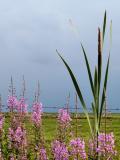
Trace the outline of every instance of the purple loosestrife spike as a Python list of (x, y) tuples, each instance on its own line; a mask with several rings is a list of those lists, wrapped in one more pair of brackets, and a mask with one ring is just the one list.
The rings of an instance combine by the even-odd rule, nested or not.
[(41, 148), (40, 151), (39, 155), (40, 153), (40, 159), (38, 160), (48, 160), (46, 150), (47, 149)]
[(67, 148), (65, 144), (60, 142), (57, 140), (55, 140), (52, 144), (52, 151), (54, 158), (54, 160), (69, 160), (69, 153)]
[(104, 133), (100, 133), (98, 137), (98, 144), (99, 144), (97, 149), (96, 150), (99, 154), (105, 157), (111, 155), (113, 156), (117, 154), (117, 151), (115, 149), (115, 142), (113, 133), (106, 134)]
[(17, 108), (16, 108), (18, 112), (22, 114), (26, 114), (27, 113), (28, 103), (27, 105), (24, 98), (21, 98), (17, 103)]
[(36, 101), (33, 105), (32, 119), (33, 122), (35, 126), (39, 127), (41, 125), (42, 121), (41, 116), (42, 118), (42, 108), (43, 108), (41, 103), (37, 102)]
[(110, 160), (109, 157), (110, 155), (110, 158), (111, 158), (117, 154), (117, 152), (115, 148), (115, 142), (113, 133), (107, 133), (109, 134), (101, 133), (98, 135), (98, 147), (97, 144), (97, 140), (94, 140), (94, 143), (91, 139), (89, 142), (89, 153), (90, 157), (92, 157), (96, 154), (94, 153), (99, 153), (100, 156), (105, 157), (106, 157), (107, 160)]
[(0, 115), (0, 131), (2, 131), (3, 127), (4, 119), (3, 115)]
[(7, 105), (10, 110), (11, 111), (15, 110), (18, 103), (18, 101), (16, 97), (14, 96), (8, 96), (7, 103)]
[(96, 140), (94, 142), (93, 139), (90, 139), (88, 143), (88, 147), (89, 151), (88, 155), (91, 157), (91, 156), (94, 157), (95, 157), (97, 145)]
[(59, 109), (58, 114), (58, 121), (64, 128), (64, 126), (68, 126), (71, 120), (72, 120), (70, 116), (70, 115), (66, 109)]
[(33, 111), (38, 113), (42, 113), (43, 108), (42, 103), (37, 102), (33, 104)]
[(8, 137), (11, 142), (12, 144), (13, 142), (14, 147), (18, 149), (19, 148), (23, 145), (24, 145), (25, 141), (25, 137), (26, 133), (21, 127), (16, 127), (18, 128), (14, 131), (13, 129), (9, 128), (9, 132)]
[(77, 139), (72, 139), (70, 142), (70, 155), (75, 159), (77, 159), (79, 156), (82, 160), (86, 160), (87, 157), (85, 149), (85, 144), (84, 140), (79, 139), (81, 138), (75, 138)]

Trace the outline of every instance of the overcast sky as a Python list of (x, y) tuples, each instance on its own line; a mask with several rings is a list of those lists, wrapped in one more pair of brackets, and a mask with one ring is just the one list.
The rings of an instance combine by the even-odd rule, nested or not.
[(22, 75), (24, 74), (26, 81), (26, 85), (27, 91), (26, 96), (28, 100), (28, 103), (32, 102), (37, 82), (39, 79), (41, 87), (41, 100), (45, 106), (63, 106), (66, 102), (66, 98), (69, 92), (71, 93), (71, 106), (74, 102), (74, 89), (70, 78), (63, 64), (56, 53), (56, 48), (64, 56), (74, 71), (75, 74), (80, 82), (81, 87), (84, 92), (85, 99), (89, 105), (91, 100), (89, 84), (83, 56), (80, 46), (80, 40), (83, 43), (88, 55), (92, 69), (93, 69), (97, 61), (97, 31), (99, 26), (102, 26), (104, 11), (107, 10), (107, 30), (105, 47), (104, 52), (104, 62), (106, 65), (106, 57), (108, 56), (109, 46), (109, 31), (110, 21), (112, 18), (113, 24), (113, 42), (111, 56), (109, 86), (107, 97), (109, 107), (120, 107), (120, 102), (119, 98), (120, 92), (120, 57), (119, 53), (120, 47), (120, 7), (119, 9), (120, 4), (119, 0), (91, 0), (93, 1), (85, 0), (26, 0), (0, 0), (0, 92), (2, 95), (4, 104), (6, 104), (6, 100), (8, 93), (8, 88), (11, 74), (13, 77), (18, 97), (20, 94), (22, 83)]

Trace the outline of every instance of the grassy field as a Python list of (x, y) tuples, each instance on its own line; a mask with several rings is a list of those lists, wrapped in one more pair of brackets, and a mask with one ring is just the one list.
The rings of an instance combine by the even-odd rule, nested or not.
[[(57, 121), (56, 116), (58, 115), (52, 114), (45, 114), (43, 117), (43, 129), (44, 137), (47, 148), (50, 148), (51, 142), (51, 141), (55, 139), (57, 135)], [(120, 114), (111, 114), (107, 116), (106, 121), (106, 130), (109, 134), (109, 132), (113, 132), (115, 136), (116, 144), (116, 148), (119, 153), (120, 149)], [(77, 122), (78, 130), (78, 135), (84, 139), (86, 143), (87, 144), (89, 137), (90, 139), (90, 134), (87, 122), (85, 116), (83, 114), (79, 114), (78, 117), (78, 124)], [(28, 116), (25, 121), (25, 127), (27, 131), (27, 133), (28, 141), (32, 143), (33, 140), (34, 142), (34, 133), (32, 124), (30, 120), (29, 116)], [(76, 120), (74, 115), (72, 115), (73, 120), (72, 120), (71, 124), (72, 128), (72, 131), (75, 135), (76, 129)], [(4, 128), (6, 132), (7, 132), (9, 125), (9, 116), (5, 115), (6, 117), (5, 125)], [(102, 126), (101, 131), (105, 132), (105, 120), (103, 117), (102, 122)], [(120, 159), (119, 155), (118, 154), (117, 159)], [(92, 116), (91, 117), (91, 121), (93, 121)]]

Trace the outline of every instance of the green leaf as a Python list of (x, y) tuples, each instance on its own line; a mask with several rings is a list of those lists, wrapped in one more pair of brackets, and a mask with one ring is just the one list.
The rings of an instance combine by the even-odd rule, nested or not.
[(98, 79), (97, 72), (97, 68), (95, 67), (94, 80), (94, 87), (95, 99), (97, 98), (97, 95), (98, 91), (97, 93), (98, 87)]
[(58, 51), (56, 49), (56, 53), (57, 52), (59, 56), (62, 60), (67, 69), (69, 73), (75, 88), (81, 103), (82, 104), (83, 110), (86, 116), (89, 126), (91, 134), (93, 137), (93, 133), (90, 120), (86, 105), (81, 92), (80, 88), (74, 75), (72, 71), (65, 60), (64, 60)]
[(112, 22), (111, 20), (110, 27), (110, 48), (109, 53), (111, 51), (112, 43)]
[(84, 48), (82, 44), (81, 43), (82, 51), (83, 51), (86, 64), (88, 75), (91, 87), (92, 92), (95, 99), (94, 88), (93, 81), (91, 72), (90, 67), (86, 53)]
[(100, 126), (101, 118), (104, 104), (105, 100), (105, 95), (107, 86), (108, 76), (109, 66), (110, 56), (110, 54), (108, 58), (107, 65), (105, 75), (104, 82), (102, 95), (101, 104), (100, 110), (99, 121), (99, 128)]
[(95, 105), (92, 103), (92, 107), (94, 115), (94, 123), (95, 121), (94, 128), (96, 129), (96, 133), (99, 132), (98, 124), (97, 113)]

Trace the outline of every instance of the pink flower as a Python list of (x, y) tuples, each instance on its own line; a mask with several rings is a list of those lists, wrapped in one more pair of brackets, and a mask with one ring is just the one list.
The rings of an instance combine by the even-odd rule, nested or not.
[(14, 133), (13, 129), (9, 128), (9, 132), (8, 137), (11, 142), (14, 141)]
[(58, 114), (59, 112), (58, 116), (58, 120), (61, 125), (65, 126), (69, 125), (69, 124), (71, 120), (70, 115), (66, 109), (59, 109)]
[(27, 113), (27, 111), (28, 103), (27, 105), (24, 98), (21, 98), (17, 103), (17, 108), (16, 108), (18, 112), (23, 113)]
[(43, 148), (41, 148), (40, 151), (40, 159), (38, 160), (48, 160), (46, 152), (47, 151)]
[(96, 150), (99, 154), (103, 156), (112, 155), (116, 155), (117, 151), (115, 149), (115, 142), (113, 133), (106, 134), (104, 133), (100, 133), (98, 137), (98, 148)]
[(27, 157), (27, 155), (26, 157), (25, 155), (21, 157), (21, 160), (28, 160)]
[(36, 102), (33, 104), (33, 111), (38, 113), (42, 113), (43, 108), (42, 103)]
[(15, 110), (18, 102), (16, 97), (14, 96), (8, 96), (7, 105), (11, 112), (12, 110), (13, 112), (14, 108)]
[(10, 160), (15, 160), (14, 156), (12, 156), (11, 155)]
[(38, 126), (41, 124), (41, 119), (42, 121), (41, 117), (41, 114), (36, 113), (38, 112), (33, 112), (32, 115), (32, 120), (35, 125)]
[(97, 143), (95, 139), (94, 142), (91, 138), (88, 143), (89, 148), (88, 146), (89, 151), (89, 155), (90, 157), (94, 157), (96, 153), (96, 151)]
[(52, 149), (53, 155), (55, 160), (69, 160), (69, 153), (67, 148), (65, 144), (61, 142), (60, 142), (57, 140), (55, 140), (52, 144)]
[(22, 127), (18, 127), (15, 132), (14, 136), (14, 140), (18, 143), (20, 143), (18, 144), (22, 143), (22, 141), (24, 138), (24, 133), (22, 129), (20, 128)]
[(79, 157), (83, 160), (85, 160), (87, 157), (85, 150), (85, 144), (84, 140), (79, 139), (81, 138), (77, 138), (70, 141), (70, 154), (74, 159), (75, 160), (77, 159), (77, 155)]
[(13, 129), (9, 128), (9, 132), (8, 136), (9, 140), (13, 143), (15, 148), (18, 148), (22, 146), (26, 141), (25, 142), (26, 139), (25, 138), (26, 132), (20, 127), (16, 127), (18, 128), (14, 131)]
[(3, 127), (4, 119), (3, 115), (0, 115), (0, 131), (1, 131)]
[(41, 125), (42, 118), (41, 120), (42, 112), (42, 104), (37, 102), (33, 104), (33, 111), (32, 116), (32, 120), (35, 126), (36, 124), (37, 127)]

